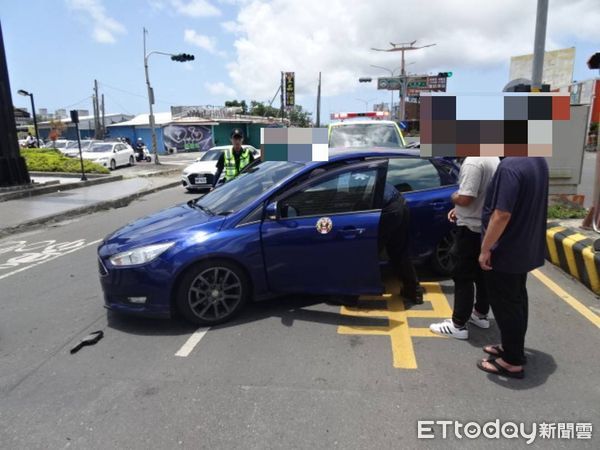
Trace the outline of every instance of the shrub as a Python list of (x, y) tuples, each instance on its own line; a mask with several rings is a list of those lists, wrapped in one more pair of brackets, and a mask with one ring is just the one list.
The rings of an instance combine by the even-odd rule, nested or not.
[(587, 210), (585, 208), (566, 205), (560, 204), (556, 204), (548, 207), (548, 218), (553, 219), (581, 219), (585, 218), (587, 214)]
[[(70, 158), (62, 154), (59, 150), (48, 148), (39, 149), (36, 148), (32, 149), (21, 149), (21, 154), (25, 159), (29, 171), (54, 172), (81, 173), (81, 168), (79, 158)], [(84, 169), (85, 173), (94, 173), (105, 174), (110, 173), (108, 169), (93, 162), (84, 160)]]

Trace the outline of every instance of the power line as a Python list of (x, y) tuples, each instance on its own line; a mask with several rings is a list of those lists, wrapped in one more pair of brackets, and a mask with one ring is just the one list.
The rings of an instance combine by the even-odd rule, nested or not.
[(67, 109), (69, 108), (80, 104), (91, 99), (92, 97), (93, 96), (88, 96), (72, 104), (65, 106), (62, 107), (57, 109)]
[[(100, 85), (107, 88), (112, 89), (116, 91), (140, 98), (147, 99), (147, 96), (129, 91), (113, 86), (110, 85), (103, 82), (99, 82)], [(174, 105), (178, 102), (174, 102), (162, 99), (155, 98), (156, 101), (162, 103), (170, 105)]]

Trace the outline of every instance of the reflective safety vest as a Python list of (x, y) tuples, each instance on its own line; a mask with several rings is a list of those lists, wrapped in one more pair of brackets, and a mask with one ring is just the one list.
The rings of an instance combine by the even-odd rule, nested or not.
[(239, 157), (239, 171), (237, 170), (234, 155), (233, 148), (225, 150), (225, 165), (224, 163), (225, 176), (228, 181), (236, 177), (243, 168), (250, 163), (250, 153), (248, 149), (243, 149)]

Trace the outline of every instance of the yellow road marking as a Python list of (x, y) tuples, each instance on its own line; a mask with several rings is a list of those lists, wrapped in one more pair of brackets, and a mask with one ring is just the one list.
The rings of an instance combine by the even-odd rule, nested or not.
[(531, 272), (537, 278), (559, 297), (599, 328), (600, 328), (600, 316), (597, 315), (579, 301), (569, 294), (556, 283), (544, 274), (538, 269)]
[(586, 236), (577, 233), (567, 237), (563, 241), (563, 245), (565, 249), (565, 254), (570, 273), (575, 277), (581, 281), (581, 277), (577, 268), (573, 246), (578, 242), (587, 238)]
[(567, 229), (564, 227), (554, 227), (547, 230), (546, 238), (547, 242), (547, 245), (550, 257), (552, 263), (556, 265), (560, 265), (560, 263), (556, 246), (556, 241), (555, 243), (554, 236), (558, 233), (563, 231)]
[(408, 317), (449, 317), (453, 314), (447, 299), (438, 283), (421, 283), (426, 290), (424, 301), (431, 304), (432, 310), (405, 310), (404, 302), (399, 296), (387, 294), (378, 297), (370, 296), (361, 298), (361, 300), (373, 300), (386, 301), (387, 309), (377, 308), (370, 309), (362, 308), (341, 307), (341, 314), (354, 317), (379, 317), (388, 319), (388, 326), (339, 326), (337, 330), (339, 334), (350, 335), (365, 335), (390, 336), (393, 359), (393, 367), (405, 369), (417, 369), (417, 364), (413, 346), (412, 337), (442, 337), (433, 333), (427, 328), (413, 328), (408, 325)]

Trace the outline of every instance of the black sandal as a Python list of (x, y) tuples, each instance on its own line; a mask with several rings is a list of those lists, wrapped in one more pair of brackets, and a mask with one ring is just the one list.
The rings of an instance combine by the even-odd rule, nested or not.
[[(497, 358), (503, 358), (504, 354), (504, 352), (500, 344), (496, 345), (487, 345), (482, 348), (483, 352), (489, 355), (493, 356)], [(522, 363), (523, 365), (527, 364), (527, 357), (523, 355)], [(490, 347), (495, 351), (493, 352), (488, 350), (486, 347)]]
[[(495, 358), (491, 358), (489, 359), (482, 360), (477, 363), (477, 367), (484, 372), (500, 376), (505, 376), (510, 378), (523, 379), (525, 375), (523, 368), (519, 371), (515, 372), (510, 371), (502, 366), (497, 362)], [(493, 366), (496, 370), (489, 369), (482, 364), (485, 362), (487, 362)]]

